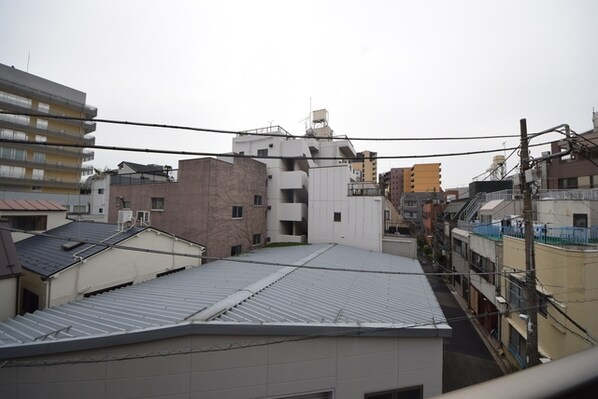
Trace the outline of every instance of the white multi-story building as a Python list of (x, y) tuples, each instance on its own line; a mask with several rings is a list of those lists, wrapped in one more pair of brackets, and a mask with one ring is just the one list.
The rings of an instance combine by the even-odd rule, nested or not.
[(246, 131), (233, 139), (233, 152), (253, 156), (267, 165), (268, 182), (267, 193), (267, 242), (294, 242), (298, 243), (307, 241), (309, 172), (311, 168), (346, 164), (351, 174), (354, 174), (347, 159), (355, 159), (356, 153), (351, 142), (347, 139), (333, 137), (332, 130), (327, 124), (325, 110), (314, 111), (314, 127), (310, 129), (304, 137), (295, 137), (279, 126)]

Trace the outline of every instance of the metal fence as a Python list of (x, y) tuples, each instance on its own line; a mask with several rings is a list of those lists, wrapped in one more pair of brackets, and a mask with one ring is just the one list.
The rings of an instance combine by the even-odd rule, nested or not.
[[(598, 227), (587, 228), (575, 227), (556, 227), (543, 224), (534, 224), (533, 229), (533, 236), (536, 241), (549, 244), (587, 244), (591, 242), (598, 242)], [(525, 229), (524, 225), (512, 226), (508, 226), (480, 224), (476, 224), (473, 228), (474, 233), (492, 238), (499, 239), (503, 236), (508, 236), (520, 238), (524, 238), (525, 234)]]

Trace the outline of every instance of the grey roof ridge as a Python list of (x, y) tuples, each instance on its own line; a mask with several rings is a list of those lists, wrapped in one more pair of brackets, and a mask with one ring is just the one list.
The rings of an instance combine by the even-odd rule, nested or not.
[[(255, 295), (297, 269), (297, 267), (289, 266), (285, 266), (273, 273), (239, 290), (225, 298), (203, 309), (198, 312), (187, 317), (185, 320), (200, 321), (209, 321), (217, 317)], [(302, 266), (334, 247), (337, 244), (330, 244), (315, 251), (309, 255), (293, 263), (296, 266)]]

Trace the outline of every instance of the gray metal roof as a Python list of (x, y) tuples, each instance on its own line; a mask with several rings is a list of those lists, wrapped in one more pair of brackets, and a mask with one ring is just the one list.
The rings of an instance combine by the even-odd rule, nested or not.
[(46, 234), (62, 238), (57, 238), (41, 235), (30, 237), (15, 244), (21, 265), (25, 268), (42, 276), (48, 277), (78, 262), (74, 255), (84, 259), (105, 250), (105, 246), (90, 244), (84, 244), (68, 249), (63, 248), (63, 245), (69, 243), (69, 238), (76, 240), (95, 242), (103, 242), (107, 244), (115, 244), (133, 236), (148, 227), (134, 227), (119, 233), (116, 224), (76, 221), (58, 227), (47, 231)]
[[(422, 273), (422, 268), (416, 260), (338, 245), (309, 245), (292, 247), (263, 249), (225, 260), (218, 261), (71, 303), (17, 317), (0, 324), (0, 358), (31, 355), (24, 347), (43, 347), (45, 352), (52, 351), (50, 346), (72, 342), (89, 341), (120, 337), (130, 342), (135, 333), (161, 334), (162, 338), (188, 327), (195, 333), (256, 334), (287, 335), (300, 334), (314, 327), (322, 331), (356, 327), (382, 331), (393, 331), (412, 336), (448, 336), (450, 331), (426, 276), (326, 270), (330, 268), (344, 268), (356, 270), (407, 272)], [(319, 269), (301, 268), (302, 264)], [(251, 263), (241, 263), (234, 260), (243, 260)]]

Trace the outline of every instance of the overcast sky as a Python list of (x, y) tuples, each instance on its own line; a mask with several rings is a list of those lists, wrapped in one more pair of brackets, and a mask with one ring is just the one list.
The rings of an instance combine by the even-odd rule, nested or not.
[[(196, 126), (215, 129), (242, 130), (277, 124), (294, 134), (303, 134), (311, 103), (312, 109), (326, 108), (335, 134), (357, 137), (445, 137), (519, 134), (519, 119), (527, 118), (530, 133), (567, 122), (577, 133), (592, 129), (592, 107), (598, 108), (598, 1), (318, 1), (57, 1), (0, 0), (0, 62), (88, 93), (86, 102), (98, 108), (98, 118)], [(232, 136), (97, 124), (96, 144), (209, 152), (231, 152)], [(385, 156), (439, 154), (517, 146), (518, 138), (460, 142), (352, 142), (358, 151), (368, 149)], [(467, 185), (473, 177), (486, 171), (494, 154), (440, 158), (380, 160), (379, 171), (429, 162), (442, 162), (443, 188)], [(94, 167), (115, 167), (121, 160), (175, 165), (181, 157), (96, 150)], [(533, 142), (557, 140), (557, 134)], [(512, 157), (507, 169), (517, 165)]]

